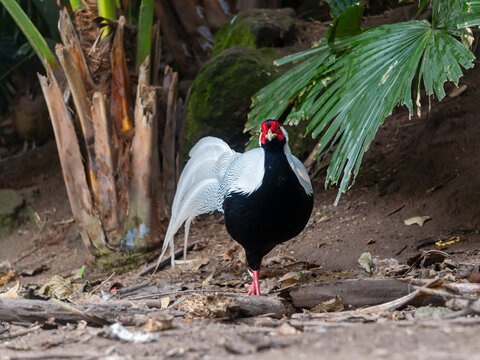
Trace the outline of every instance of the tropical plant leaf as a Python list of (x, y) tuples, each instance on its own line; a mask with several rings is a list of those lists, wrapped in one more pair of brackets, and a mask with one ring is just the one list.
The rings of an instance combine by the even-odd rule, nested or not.
[(81, 0), (70, 0), (70, 5), (72, 9), (72, 11), (76, 11), (83, 8), (83, 4), (82, 4)]
[(137, 71), (141, 65), (150, 54), (152, 41), (152, 33), (153, 17), (155, 1), (153, 0), (142, 0), (140, 7), (139, 21), (137, 41), (137, 50), (136, 65)]
[(332, 19), (334, 19), (346, 10), (347, 8), (348, 7), (358, 3), (359, 3), (363, 2), (359, 0), (327, 0), (327, 1), (329, 5), (330, 6)]
[(333, 45), (335, 37), (351, 36), (358, 34), (361, 30), (361, 22), (365, 6), (364, 6), (363, 2), (357, 2), (357, 3), (347, 7), (344, 12), (340, 13), (332, 22), (330, 27), (327, 32), (326, 36), (330, 44)]
[[(462, 67), (467, 69), (473, 66), (474, 56), (466, 46), (456, 38), (466, 35), (469, 31), (456, 21), (467, 15), (474, 20), (480, 17), (477, 12), (476, 17), (463, 12), (465, 3), (458, 0), (445, 0), (435, 5), (432, 23), (441, 27), (434, 27), (427, 21), (412, 21), (376, 27), (354, 36), (336, 39), (334, 52), (323, 40), (317, 48), (288, 57), (296, 60), (307, 58), (274, 82), (258, 92), (253, 99), (253, 105), (246, 128), (256, 128), (263, 119), (280, 117), (287, 108), (291, 107), (285, 123), (296, 124), (301, 121), (308, 121), (306, 132), (320, 137), (318, 153), (335, 148), (327, 173), (326, 185), (341, 182), (336, 202), (352, 183), (358, 171), (364, 154), (380, 126), (397, 104), (406, 105), (410, 112), (420, 105), (418, 96), (421, 84), (425, 87), (427, 95), (436, 95), (440, 101), (445, 95), (443, 84), (447, 81), (457, 82), (462, 75)], [(412, 94), (418, 95), (412, 100)]]
[(418, 12), (417, 12), (418, 14), (421, 13), (428, 2), (428, 0), (419, 0)]
[[(103, 18), (113, 20), (117, 19), (116, 18), (116, 7), (115, 0), (99, 0), (97, 1), (98, 7), (98, 15)], [(111, 26), (107, 25), (109, 26), (104, 26), (101, 31), (101, 38), (103, 39), (111, 30)], [(106, 23), (105, 20), (104, 23)]]
[(27, 15), (16, 1), (0, 0), (2, 4), (9, 13), (23, 33), (44, 65), (45, 67), (47, 62), (53, 66), (58, 66), (55, 57), (49, 48), (44, 38)]
[(480, 0), (475, 0), (473, 1), (467, 1), (464, 7), (464, 12), (460, 16), (457, 22), (459, 28), (465, 28), (480, 25), (480, 19), (478, 15), (480, 11)]

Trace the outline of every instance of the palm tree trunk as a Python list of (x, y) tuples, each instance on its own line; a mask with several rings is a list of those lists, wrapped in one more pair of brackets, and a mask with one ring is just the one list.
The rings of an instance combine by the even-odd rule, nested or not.
[[(63, 45), (57, 45), (57, 53), (66, 82), (62, 91), (57, 78), (49, 68), (47, 76), (39, 76), (51, 117), (71, 208), (83, 241), (103, 267), (116, 267), (135, 266), (136, 262), (142, 261), (146, 250), (157, 246), (161, 243), (162, 223), (167, 216), (168, 206), (177, 176), (175, 162), (176, 156), (176, 88), (178, 77), (171, 69), (167, 70), (162, 88), (155, 83), (151, 84), (150, 77), (160, 82), (158, 75), (150, 76), (150, 56), (145, 60), (138, 70), (138, 77), (130, 77), (136, 70), (135, 58), (125, 55), (131, 50), (131, 34), (122, 16), (117, 22), (109, 22), (112, 31), (101, 40), (98, 28), (96, 36), (83, 32), (78, 36), (67, 12), (62, 10), (59, 25)], [(153, 54), (155, 61), (152, 68), (158, 71), (160, 60), (160, 41), (158, 30), (155, 34)], [(77, 16), (91, 17), (88, 1), (84, 1), (85, 8), (78, 11)], [(164, 163), (163, 168), (167, 175), (161, 177), (160, 157)], [(166, 119), (161, 128), (159, 141), (159, 118)], [(69, 106), (74, 110), (73, 115), (68, 111)], [(156, 208), (159, 202), (163, 204), (161, 209)], [(169, 190), (169, 196), (165, 196), (165, 189)], [(159, 148), (165, 153), (159, 156)], [(159, 92), (168, 96), (158, 96)]]

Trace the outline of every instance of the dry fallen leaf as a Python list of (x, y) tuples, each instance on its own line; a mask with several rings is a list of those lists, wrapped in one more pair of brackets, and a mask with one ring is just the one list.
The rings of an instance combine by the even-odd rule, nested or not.
[(14, 286), (4, 293), (2, 293), (0, 294), (0, 298), (15, 298), (19, 297), (17, 295), (20, 285), (19, 281), (17, 279), (16, 285)]
[(40, 273), (49, 269), (48, 265), (44, 264), (40, 264), (38, 265), (34, 265), (34, 266), (30, 268), (26, 268), (20, 271), (20, 275), (25, 276), (31, 276), (36, 275)]
[(298, 329), (287, 323), (283, 323), (282, 325), (278, 327), (275, 331), (271, 332), (270, 335), (275, 336), (294, 335), (300, 332)]
[(183, 260), (185, 259), (179, 260), (175, 260), (175, 265), (182, 266), (186, 266), (193, 269), (197, 270), (204, 266), (208, 264), (210, 260), (209, 258), (195, 258), (197, 259), (193, 259)]
[(314, 307), (314, 308), (310, 309), (310, 311), (315, 313), (330, 312), (336, 312), (343, 311), (344, 307), (342, 299), (339, 295), (336, 295), (335, 297), (329, 300), (323, 302)]
[(416, 319), (427, 320), (437, 320), (442, 319), (447, 315), (453, 312), (452, 311), (452, 310), (445, 307), (435, 307), (427, 306), (425, 307), (421, 307), (417, 309), (414, 313), (414, 318)]
[(166, 309), (169, 305), (171, 300), (170, 297), (162, 297), (160, 300), (161, 305), (161, 309)]
[(278, 288), (279, 284), (277, 278), (271, 277), (267, 277), (269, 278), (262, 279), (262, 281), (260, 283), (260, 290), (262, 295), (267, 295), (271, 293), (274, 289)]
[(408, 226), (415, 224), (419, 225), (421, 228), (425, 222), (431, 219), (431, 216), (416, 216), (404, 220), (404, 224)]
[(2, 286), (6, 284), (11, 280), (13, 275), (13, 270), (11, 269), (9, 269), (5, 272), (7, 273), (0, 273), (0, 286)]
[(393, 258), (388, 258), (384, 259), (374, 258), (373, 261), (373, 266), (374, 272), (376, 276), (395, 276), (403, 274), (411, 268), (406, 264), (400, 264), (399, 261)]
[(289, 272), (280, 278), (278, 281), (282, 283), (282, 287), (283, 287), (298, 283), (304, 283), (309, 282), (312, 278), (312, 272), (310, 271), (304, 271), (302, 272)]
[(449, 92), (448, 96), (451, 98), (452, 98), (456, 97), (460, 95), (466, 90), (467, 90), (467, 85), (463, 84), (458, 87), (454, 88)]
[(479, 268), (477, 265), (471, 273), (469, 278), (469, 282), (472, 283), (480, 283), (480, 275)]
[(160, 313), (161, 314), (153, 314), (148, 317), (143, 329), (144, 332), (157, 332), (169, 329), (172, 327), (173, 316), (172, 315)]
[(240, 248), (241, 247), (237, 244), (235, 244), (235, 245), (229, 248), (225, 253), (223, 257), (223, 260), (233, 260), (235, 254)]
[(43, 285), (39, 290), (39, 294), (52, 297), (59, 299), (64, 299), (69, 297), (75, 292), (81, 289), (82, 285), (80, 284), (72, 284), (69, 279), (65, 279), (59, 275), (55, 275), (49, 280), (45, 283)]
[(358, 260), (357, 260), (360, 265), (366, 272), (371, 273), (372, 271), (372, 257), (370, 253), (369, 252), (365, 252), (363, 253), (362, 253)]

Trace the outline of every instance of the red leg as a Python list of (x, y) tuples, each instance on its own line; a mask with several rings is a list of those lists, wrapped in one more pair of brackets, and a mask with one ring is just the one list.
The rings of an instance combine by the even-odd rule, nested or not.
[(252, 283), (251, 285), (247, 285), (247, 287), (249, 290), (247, 295), (255, 295), (260, 296), (259, 281), (259, 274), (261, 266), (261, 262), (260, 261), (260, 266), (258, 270), (252, 270), (253, 272), (253, 276)]

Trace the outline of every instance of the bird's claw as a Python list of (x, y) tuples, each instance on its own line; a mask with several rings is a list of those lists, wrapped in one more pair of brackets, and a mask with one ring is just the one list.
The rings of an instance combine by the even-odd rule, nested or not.
[(253, 271), (253, 279), (252, 284), (247, 284), (245, 285), (249, 290), (247, 294), (248, 295), (255, 295), (260, 296), (259, 282), (258, 277), (259, 279), (259, 270), (255, 270), (257, 271)]
[(248, 295), (255, 295), (259, 296), (261, 295), (259, 290), (253, 283), (251, 284), (246, 284), (245, 286), (248, 290), (247, 296)]

